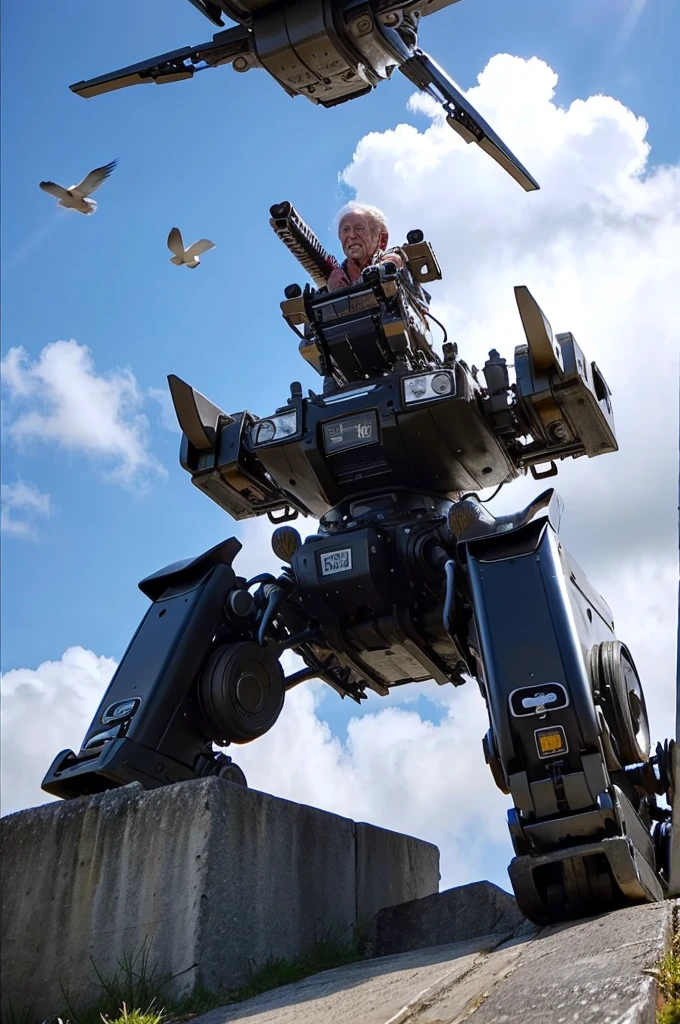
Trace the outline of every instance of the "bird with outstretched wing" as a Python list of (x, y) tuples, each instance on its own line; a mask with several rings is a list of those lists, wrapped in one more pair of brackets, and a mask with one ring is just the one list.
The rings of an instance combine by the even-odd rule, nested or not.
[(42, 190), (58, 199), (58, 206), (68, 209), (72, 209), (86, 215), (94, 213), (98, 205), (96, 201), (89, 198), (108, 178), (119, 161), (115, 159), (109, 163), (90, 171), (79, 184), (72, 185), (67, 188), (51, 181), (40, 181), (39, 186)]
[(173, 227), (169, 233), (167, 241), (168, 248), (174, 254), (169, 261), (178, 266), (186, 266), (194, 270), (200, 263), (199, 256), (215, 247), (215, 243), (207, 239), (200, 239), (185, 249), (181, 233), (177, 227)]

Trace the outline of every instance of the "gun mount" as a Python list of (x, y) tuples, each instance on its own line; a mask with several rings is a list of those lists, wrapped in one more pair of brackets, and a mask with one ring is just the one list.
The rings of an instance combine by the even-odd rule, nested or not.
[[(267, 514), (278, 525), (271, 542), (282, 571), (245, 580), (233, 569), (241, 544), (233, 537), (197, 557), (168, 566), (138, 584), (151, 603), (97, 710), (79, 751), (59, 752), (43, 781), (44, 790), (65, 799), (138, 780), (147, 788), (214, 773), (247, 784), (231, 757), (217, 749), (252, 742), (275, 725), (289, 690), (314, 676), (356, 703), (426, 679), (457, 687), (475, 679), (488, 712), (489, 728), (482, 740), (483, 755), (497, 786), (512, 799), (507, 822), (515, 854), (508, 871), (522, 913), (539, 923), (599, 912), (631, 902), (663, 899), (670, 873), (670, 814), (656, 799), (670, 790), (670, 744), (652, 746), (642, 685), (631, 653), (615, 634), (611, 611), (559, 539), (561, 501), (551, 488), (513, 515), (494, 517), (475, 492), (532, 471), (536, 478), (555, 474), (560, 460), (617, 451), (610, 393), (597, 364), (588, 362), (571, 334), (556, 335), (526, 287), (514, 290), (527, 341), (515, 350), (515, 382), (495, 348), (480, 374), (459, 358), (455, 344), (447, 341), (438, 355), (428, 335), (429, 298), (422, 285), (441, 276), (434, 253), (418, 231), (402, 246), (403, 268), (387, 263), (368, 268), (360, 282), (338, 292), (299, 286), (281, 304), (285, 320), (296, 329), (333, 388), (304, 398), (300, 383), (292, 383), (287, 403), (263, 418), (246, 411), (228, 415), (178, 377), (168, 377), (182, 433), (180, 461), (195, 485), (236, 520)], [(282, 234), (304, 264), (313, 259), (321, 277), (327, 256), (307, 230)], [(304, 539), (288, 522), (301, 514), (318, 518), (318, 531)], [(279, 660), (285, 650), (296, 652), (305, 667), (285, 676)], [(273, 221), (291, 217), (290, 203)], [(549, 461), (548, 475), (536, 468)]]
[(469, 144), (475, 142), (528, 192), (540, 188), (536, 181), (470, 103), (457, 85), (433, 59), (417, 46), (419, 19), (430, 15), (459, 0), (339, 0), (283, 0), (189, 0), (193, 5), (215, 25), (224, 25), (223, 14), (239, 24), (215, 34), (210, 42), (184, 47), (98, 77), (71, 85), (71, 90), (85, 99), (138, 84), (191, 80), (199, 70), (229, 64), (240, 74), (254, 68), (265, 69), (291, 97), (301, 96), (326, 108), (363, 96), (391, 77), (397, 68), (418, 88), (432, 97), (444, 110), (448, 124)]

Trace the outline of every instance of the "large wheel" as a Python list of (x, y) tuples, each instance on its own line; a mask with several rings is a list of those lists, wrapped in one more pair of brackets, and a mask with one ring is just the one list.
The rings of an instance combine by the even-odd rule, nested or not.
[(243, 787), (248, 788), (247, 780), (245, 774), (239, 766), (232, 762), (219, 769), (218, 773), (218, 777), (229, 782)]
[(282, 669), (276, 657), (255, 642), (242, 642), (220, 648), (213, 652), (202, 673), (198, 689), (198, 699), (200, 710), (212, 739), (217, 742), (247, 743), (267, 732), (275, 723), (282, 709), (285, 695)]
[(617, 748), (619, 759), (623, 766), (642, 763), (649, 760), (651, 745), (649, 725), (643, 689), (634, 662), (626, 646), (618, 641), (607, 641), (597, 645), (593, 652), (594, 675), (604, 714)]

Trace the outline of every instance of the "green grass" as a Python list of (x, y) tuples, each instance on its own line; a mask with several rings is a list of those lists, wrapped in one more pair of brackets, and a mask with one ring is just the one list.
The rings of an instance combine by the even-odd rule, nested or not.
[(129, 1011), (124, 1003), (119, 1014), (112, 1022), (102, 1014), (101, 1020), (107, 1024), (161, 1024), (163, 1017), (163, 1012), (143, 1012), (139, 1010)]
[(7, 1024), (179, 1024), (218, 1007), (248, 999), (267, 991), (302, 979), (316, 973), (354, 962), (362, 958), (363, 944), (359, 937), (346, 942), (325, 938), (308, 955), (289, 960), (271, 958), (252, 970), (247, 983), (235, 990), (209, 990), (199, 982), (191, 993), (179, 999), (172, 998), (167, 991), (169, 983), (177, 976), (160, 978), (155, 965), (151, 964), (145, 942), (137, 954), (120, 960), (115, 974), (109, 978), (103, 977), (93, 960), (92, 965), (102, 993), (95, 1001), (79, 1007), (62, 987), (63, 1005), (57, 1014), (42, 1022), (28, 1009), (16, 1010), (12, 1005), (8, 1007)]
[(680, 933), (677, 928), (677, 920), (675, 920), (674, 934), (670, 949), (664, 956), (655, 970), (651, 972), (657, 980), (660, 1006), (657, 1013), (657, 1024), (680, 1024)]

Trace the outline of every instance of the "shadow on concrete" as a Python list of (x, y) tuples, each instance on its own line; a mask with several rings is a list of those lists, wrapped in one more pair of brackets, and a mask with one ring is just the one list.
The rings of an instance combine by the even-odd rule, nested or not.
[[(319, 973), (297, 982), (283, 986), (241, 1002), (223, 1006), (194, 1019), (191, 1024), (229, 1024), (233, 1021), (243, 1021), (313, 1000), (327, 999), (340, 993), (344, 993), (373, 980), (401, 972), (416, 971), (444, 964), (452, 966), (462, 958), (547, 939), (560, 933), (607, 916), (599, 915), (592, 918), (576, 920), (539, 928), (526, 921), (519, 928), (505, 934), (491, 934), (453, 943), (365, 960)], [(436, 985), (437, 977), (432, 977), (429, 982)]]
[(513, 934), (480, 936), (466, 941), (361, 961), (313, 975), (306, 979), (277, 988), (245, 1001), (224, 1006), (195, 1018), (192, 1024), (227, 1024), (234, 1020), (242, 1020), (313, 1000), (325, 999), (342, 992), (346, 992), (369, 981), (399, 972), (414, 971), (442, 964), (453, 964), (461, 958), (494, 950), (509, 942), (524, 942), (538, 937), (535, 930), (519, 936)]

